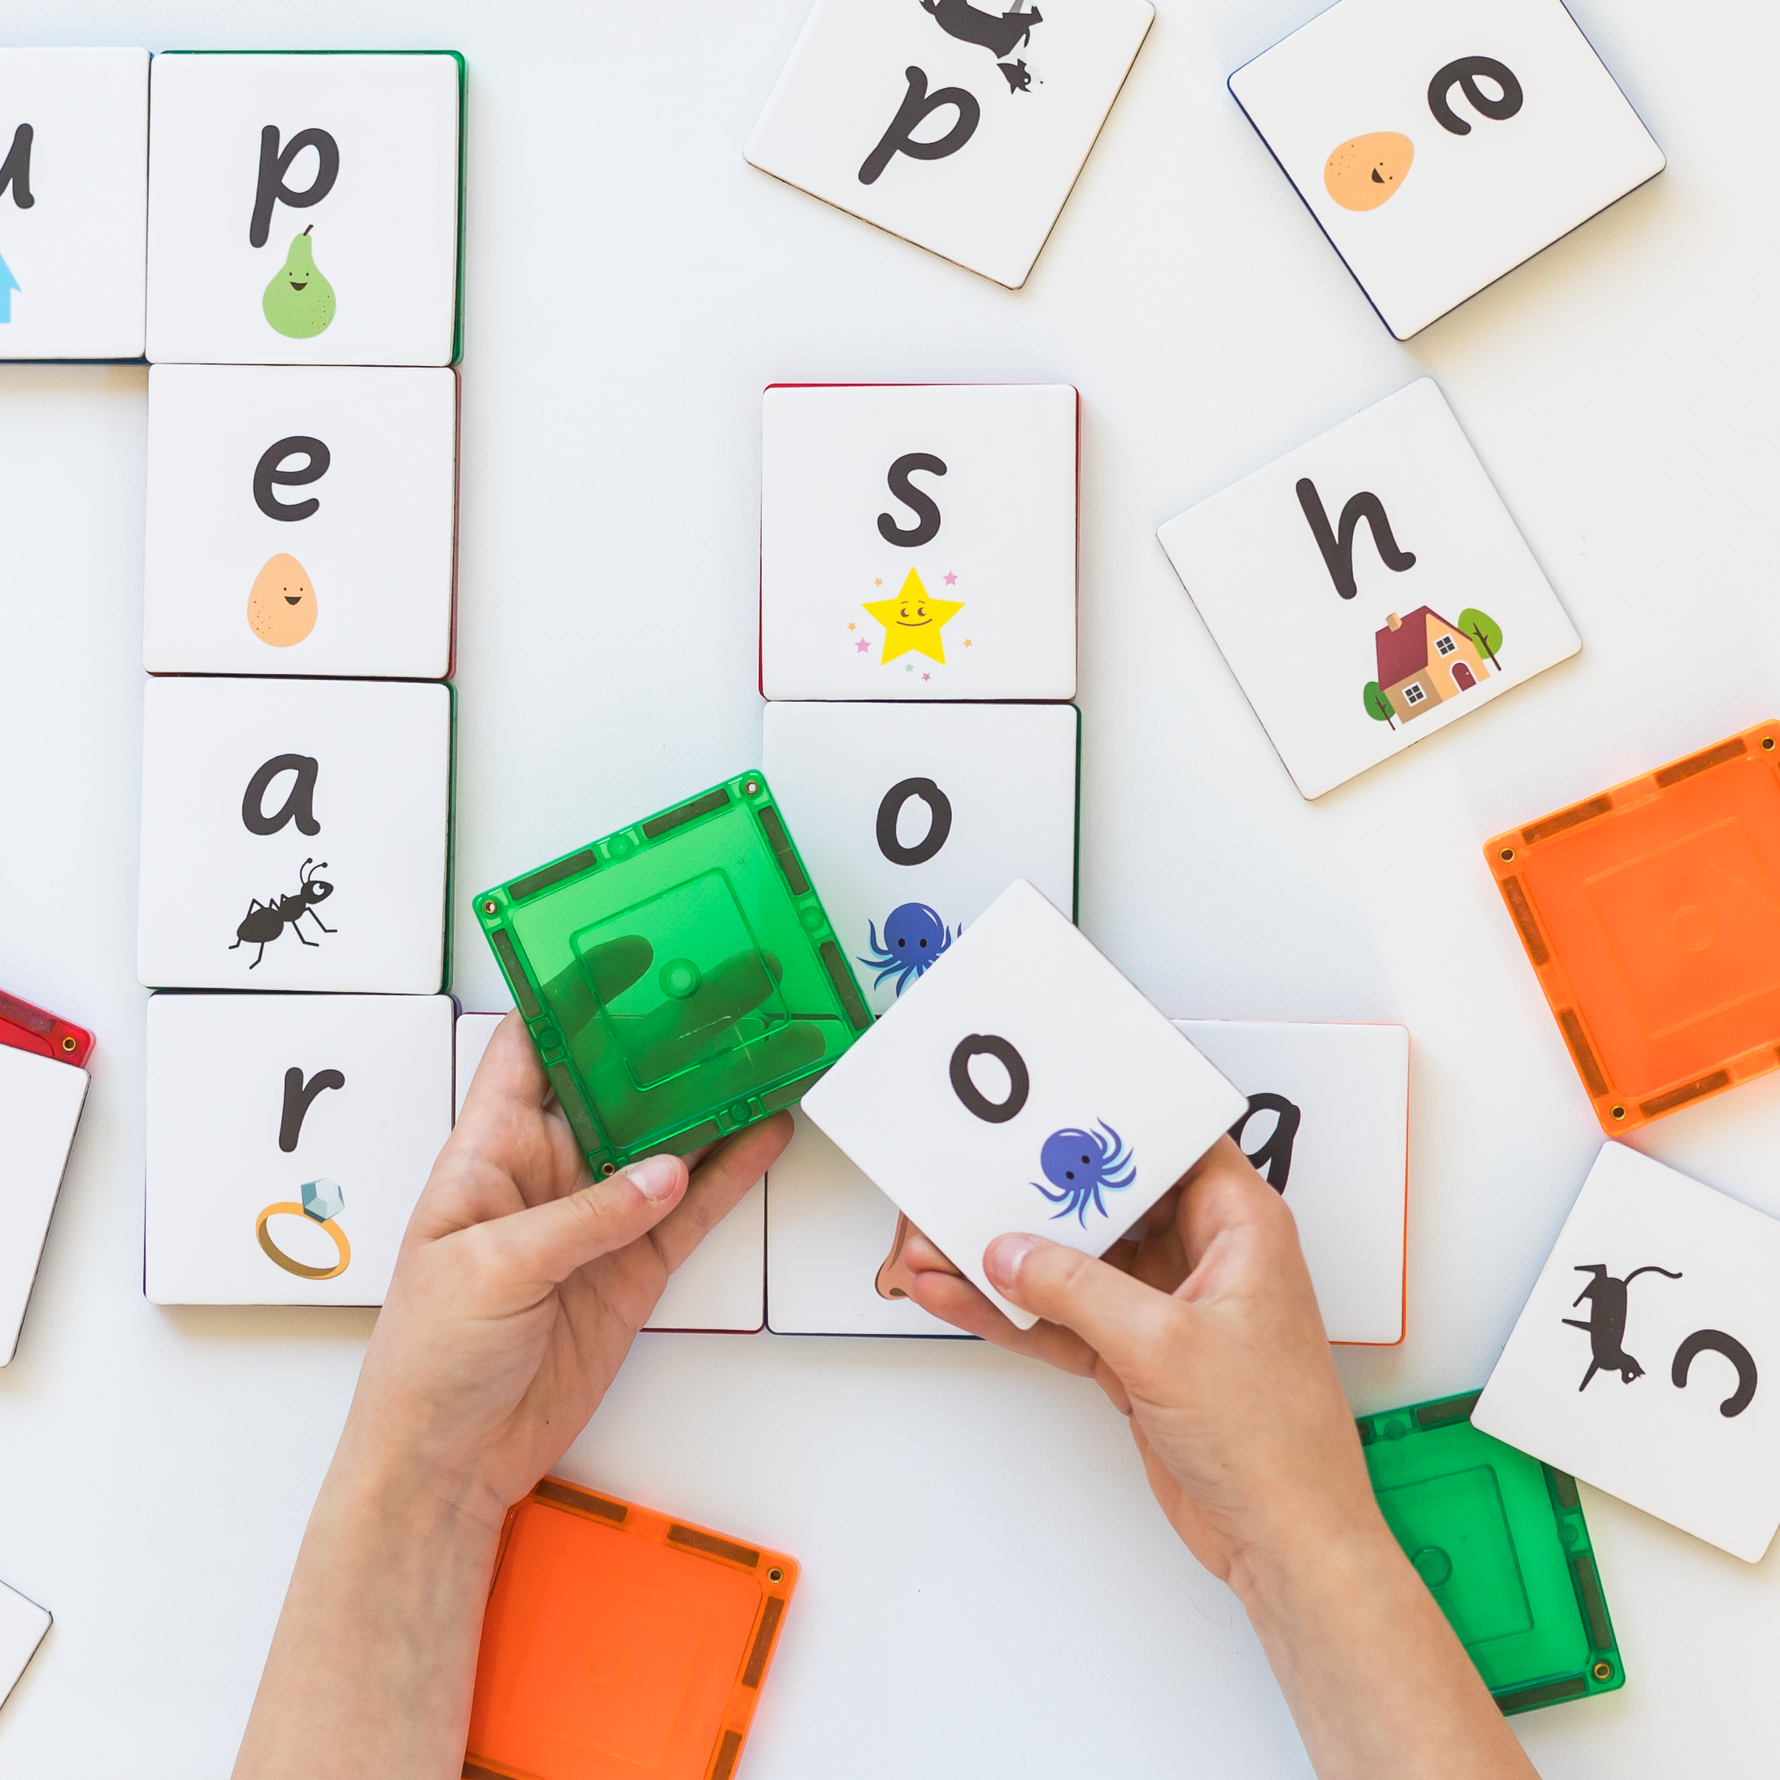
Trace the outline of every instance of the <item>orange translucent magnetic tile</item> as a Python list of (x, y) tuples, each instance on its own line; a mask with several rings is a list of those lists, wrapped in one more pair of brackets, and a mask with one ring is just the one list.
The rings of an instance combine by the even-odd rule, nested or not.
[(1485, 856), (1603, 1128), (1614, 1136), (1780, 1066), (1780, 724), (1769, 722), (1490, 840)]
[(508, 1515), (485, 1616), (463, 1775), (476, 1780), (731, 1780), (798, 1573), (792, 1559), (548, 1477)]

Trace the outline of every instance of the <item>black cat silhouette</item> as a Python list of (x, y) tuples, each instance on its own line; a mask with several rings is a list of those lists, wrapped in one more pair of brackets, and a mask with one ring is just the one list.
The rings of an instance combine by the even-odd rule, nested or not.
[(1683, 1275), (1653, 1265), (1637, 1268), (1622, 1279), (1610, 1276), (1604, 1264), (1577, 1266), (1574, 1270), (1594, 1275), (1573, 1303), (1580, 1305), (1585, 1298), (1591, 1300), (1591, 1320), (1587, 1322), (1566, 1318), (1562, 1322), (1590, 1333), (1592, 1358), (1578, 1390), (1585, 1390), (1598, 1371), (1617, 1371), (1623, 1383), (1629, 1383), (1644, 1375), (1644, 1367), (1622, 1347), (1627, 1319), (1629, 1283), (1642, 1274), (1650, 1271), (1678, 1281)]
[(956, 39), (988, 48), (998, 62), (1029, 41), (1032, 26), (1042, 21), (1042, 15), (1035, 9), (1029, 12), (1009, 11), (999, 15), (981, 10), (969, 4), (969, 0), (919, 0), (922, 7), (930, 13), (945, 32)]

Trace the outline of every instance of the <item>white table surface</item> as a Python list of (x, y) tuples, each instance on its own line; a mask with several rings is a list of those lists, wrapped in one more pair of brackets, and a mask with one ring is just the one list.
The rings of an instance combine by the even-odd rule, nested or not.
[[(1601, 1139), (1477, 849), (1485, 836), (1776, 713), (1780, 644), (1773, 524), (1776, 253), (1771, 91), (1780, 19), (1771, 6), (1586, 0), (1577, 15), (1670, 157), (1665, 175), (1403, 348), (1389, 338), (1223, 88), (1228, 71), (1310, 15), (1316, 0), (1169, 0), (1027, 290), (1013, 296), (748, 169), (740, 150), (802, 19), (806, 0), (677, 6), (325, 3), (289, 14), (214, 1), (14, 3), (7, 41), (198, 47), (459, 47), (469, 59), (469, 216), (460, 573), (457, 888), (459, 896), (754, 762), (761, 726), (754, 681), (759, 398), (768, 380), (1072, 380), (1084, 394), (1080, 702), (1084, 715), (1081, 917), (1085, 929), (1171, 1015), (1404, 1021), (1413, 1040), (1409, 1338), (1340, 1359), (1356, 1410), (1466, 1389), (1484, 1378)], [(309, 1506), (341, 1424), (372, 1317), (355, 1311), (159, 1311), (141, 1297), (143, 992), (134, 984), (145, 370), (69, 365), (0, 370), (0, 983), (96, 1029), (95, 1081), (15, 1364), (0, 1374), (0, 1577), (52, 1608), (57, 1623), (0, 1720), (0, 1771), (24, 1777), (226, 1774)], [(797, 1554), (806, 1567), (743, 1766), (750, 1778), (1303, 1775), (1303, 1753), (1241, 1610), (1175, 1543), (1147, 1495), (1120, 1421), (1091, 1388), (970, 1344), (772, 1338), (645, 1336), (565, 1473)], [(1437, 377), (1586, 641), (1582, 656), (1319, 802), (1301, 803), (1153, 539), (1157, 522), (1426, 370)], [(1585, 1489), (1629, 1686), (1515, 1721), (1547, 1776), (1745, 1775), (1773, 1770), (1780, 1556), (1751, 1568)], [(1780, 1074), (1639, 1132), (1638, 1147), (1779, 1213)], [(499, 1005), (494, 964), (461, 920), (454, 986), (467, 1007)]]

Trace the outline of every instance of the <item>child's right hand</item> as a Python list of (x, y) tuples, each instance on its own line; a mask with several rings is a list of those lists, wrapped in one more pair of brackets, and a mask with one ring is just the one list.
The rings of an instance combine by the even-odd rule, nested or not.
[(1353, 1421), (1335, 1371), (1290, 1211), (1224, 1137), (1147, 1216), (1141, 1240), (1119, 1242), (1100, 1261), (1038, 1237), (1010, 1234), (989, 1245), (984, 1265), (999, 1292), (1045, 1320), (1021, 1333), (920, 1234), (912, 1234), (902, 1256), (915, 1278), (911, 1296), (924, 1308), (965, 1330), (1072, 1372), (1093, 1376), (1129, 1421), (1153, 1491), (1172, 1525), (1204, 1566), (1245, 1593), (1246, 1568), (1344, 1525), (1376, 1526), (1378, 1517)]
[(983, 1260), (997, 1291), (1045, 1320), (1021, 1333), (918, 1232), (902, 1248), (915, 1303), (969, 1332), (1096, 1380), (1128, 1420), (1152, 1489), (1174, 1528), (1203, 1565), (1231, 1585), (1248, 1611), (1319, 1775), (1328, 1780), (1524, 1780), (1534, 1772), (1442, 1613), (1383, 1522), (1328, 1345), (1289, 1209), (1225, 1136), (1148, 1215), (1139, 1238), (1118, 1243), (1100, 1261), (1030, 1234), (999, 1237)]

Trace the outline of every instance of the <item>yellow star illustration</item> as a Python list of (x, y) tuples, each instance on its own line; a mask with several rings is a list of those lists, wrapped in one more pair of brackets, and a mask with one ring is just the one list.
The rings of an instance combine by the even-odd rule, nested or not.
[(942, 627), (961, 610), (964, 602), (929, 597), (916, 571), (910, 569), (897, 598), (863, 603), (863, 609), (885, 627), (885, 641), (881, 660), (884, 664), (909, 651), (920, 652), (944, 666)]

